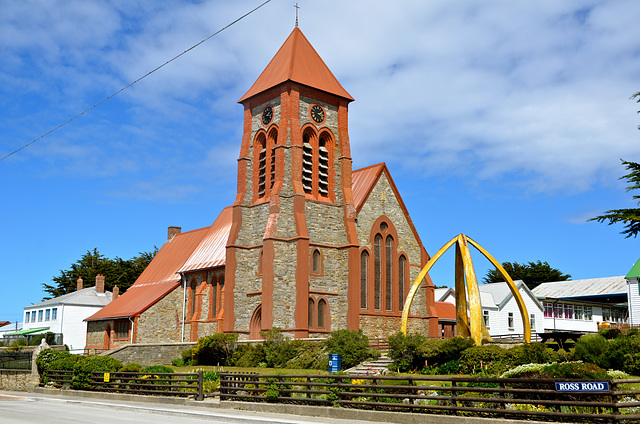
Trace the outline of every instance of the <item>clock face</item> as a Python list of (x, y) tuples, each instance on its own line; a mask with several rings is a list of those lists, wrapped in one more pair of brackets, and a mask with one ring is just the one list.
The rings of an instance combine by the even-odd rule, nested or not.
[(321, 105), (316, 104), (311, 106), (310, 111), (310, 115), (313, 121), (319, 124), (325, 121), (325, 112)]
[(273, 110), (272, 106), (268, 106), (263, 110), (262, 115), (262, 121), (263, 125), (267, 125), (272, 121), (273, 117)]

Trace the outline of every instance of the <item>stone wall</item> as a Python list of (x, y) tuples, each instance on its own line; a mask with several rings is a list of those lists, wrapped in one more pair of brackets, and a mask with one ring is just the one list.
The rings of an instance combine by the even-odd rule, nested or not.
[[(136, 343), (180, 342), (182, 333), (183, 293), (181, 286), (179, 286), (140, 315), (138, 319), (136, 339)], [(185, 336), (188, 340), (189, 328), (185, 328)]]
[(197, 344), (192, 342), (190, 343), (160, 343), (138, 344), (128, 345), (122, 346), (107, 353), (108, 356), (113, 357), (119, 360), (124, 364), (137, 363), (143, 366), (170, 364), (173, 359), (181, 358), (182, 351), (187, 350)]
[(5, 391), (17, 391), (32, 392), (39, 384), (39, 375), (31, 373), (31, 370), (4, 370), (0, 369), (0, 390)]

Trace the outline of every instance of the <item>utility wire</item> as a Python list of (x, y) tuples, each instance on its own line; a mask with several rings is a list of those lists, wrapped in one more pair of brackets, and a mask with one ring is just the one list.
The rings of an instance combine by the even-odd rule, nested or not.
[(0, 159), (2, 161), (31, 145), (69, 123), (95, 108), (101, 104), (112, 98), (140, 81), (155, 72), (182, 56), (209, 40), (259, 9), (271, 1), (272, 0), (267, 0), (258, 6), (230, 23), (216, 32), (202, 40), (196, 44), (152, 70), (146, 74), (125, 86), (97, 103), (71, 118), (45, 133), (28, 143), (8, 154)]

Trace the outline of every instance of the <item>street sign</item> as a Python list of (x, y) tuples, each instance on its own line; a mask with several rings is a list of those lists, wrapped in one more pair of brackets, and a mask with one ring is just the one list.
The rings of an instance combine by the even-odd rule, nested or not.
[(555, 382), (556, 391), (565, 392), (606, 392), (610, 391), (609, 383), (605, 381), (590, 381), (586, 382)]

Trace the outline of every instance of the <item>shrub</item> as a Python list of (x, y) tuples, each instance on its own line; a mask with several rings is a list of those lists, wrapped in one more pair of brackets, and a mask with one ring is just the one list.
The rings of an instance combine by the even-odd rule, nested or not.
[(463, 351), (474, 346), (474, 341), (468, 338), (455, 337), (447, 339), (432, 339), (428, 340), (420, 346), (418, 351), (429, 366), (439, 366), (444, 364), (453, 360), (460, 360)]
[(508, 355), (507, 350), (495, 345), (488, 345), (484, 346), (473, 346), (462, 352), (460, 359), (462, 372), (466, 374), (475, 374), (479, 373), (490, 374), (498, 374), (504, 372), (508, 367), (506, 360)]
[(579, 361), (577, 362), (554, 363), (548, 364), (529, 364), (521, 365), (502, 374), (501, 377), (506, 378), (548, 378), (571, 379), (605, 379), (609, 378), (607, 371), (593, 364), (587, 364)]
[(296, 356), (288, 360), (285, 365), (286, 368), (297, 369), (328, 369), (328, 356), (322, 343), (317, 343), (305, 342), (298, 350)]
[(571, 359), (575, 361), (581, 361), (597, 365), (601, 368), (607, 369), (610, 368), (609, 360), (607, 352), (609, 345), (608, 340), (598, 334), (588, 334), (580, 337), (576, 343), (572, 354)]
[(203, 337), (198, 340), (197, 344), (192, 350), (192, 354), (191, 363), (195, 365), (225, 365), (227, 360), (230, 356), (238, 337), (238, 334), (226, 334), (219, 333), (204, 337)]
[(80, 389), (89, 388), (92, 386), (91, 381), (92, 381), (91, 374), (94, 372), (115, 372), (124, 366), (122, 364), (119, 360), (108, 356), (91, 355), (89, 356), (81, 357), (74, 366), (74, 374), (72, 384), (74, 388)]
[(188, 348), (190, 349), (183, 350), (181, 354), (181, 358), (183, 362), (184, 365), (193, 365), (193, 348)]
[(131, 363), (129, 364), (128, 364), (119, 369), (118, 372), (140, 372), (140, 370), (142, 367), (140, 364), (136, 363)]
[(342, 368), (345, 369), (353, 367), (366, 360), (378, 356), (374, 350), (369, 348), (369, 338), (360, 330), (356, 331), (352, 330), (343, 329), (341, 330), (332, 331), (328, 339), (324, 341), (324, 346), (327, 353), (338, 354), (342, 354)]
[(10, 344), (10, 347), (15, 348), (19, 348), (27, 346), (27, 343), (25, 339), (21, 338), (16, 340)]
[[(44, 370), (62, 369), (67, 370), (70, 368), (54, 368), (52, 364), (57, 364), (57, 366), (61, 366), (62, 363), (67, 363), (66, 361), (73, 361), (73, 365), (81, 356), (71, 354), (67, 351), (63, 351), (50, 349), (45, 349), (40, 352), (36, 358), (36, 363), (38, 370), (41, 375)], [(66, 362), (57, 362), (59, 361), (64, 361)]]
[(458, 360), (453, 360), (439, 366), (435, 369), (435, 373), (441, 375), (453, 374), (457, 374), (461, 373), (461, 362)]
[(390, 356), (393, 361), (393, 367), (397, 370), (403, 372), (421, 369), (425, 365), (424, 360), (419, 352), (419, 348), (427, 341), (426, 337), (420, 334), (414, 333), (404, 334), (399, 332), (389, 337)]
[(538, 342), (527, 343), (516, 346), (507, 351), (507, 360), (510, 365), (514, 366), (532, 363), (549, 363), (558, 361), (558, 354), (551, 349), (546, 344)]
[(203, 371), (203, 388), (205, 393), (211, 393), (217, 390), (219, 386), (220, 380), (220, 374), (216, 371), (213, 370), (209, 371)]
[(262, 346), (264, 353), (264, 361), (267, 367), (276, 368), (283, 368), (287, 362), (295, 357), (300, 349), (303, 342), (299, 340), (292, 340), (281, 333), (280, 329), (278, 327), (260, 333), (263, 338)]
[(262, 343), (254, 344), (240, 344), (237, 349), (233, 353), (229, 361), (229, 365), (240, 367), (257, 367), (258, 364), (265, 361), (265, 355)]
[(614, 339), (619, 336), (621, 332), (618, 328), (612, 327), (603, 327), (597, 332), (606, 339)]

